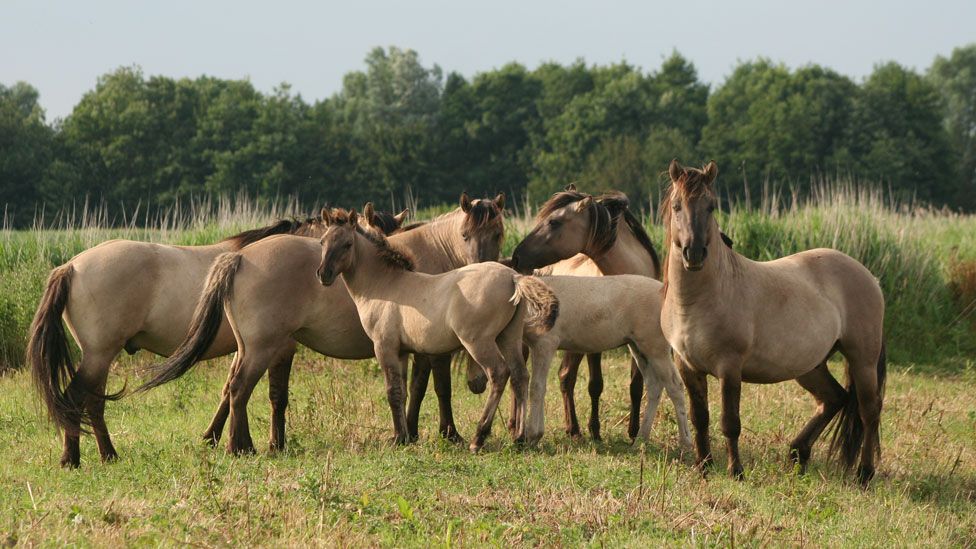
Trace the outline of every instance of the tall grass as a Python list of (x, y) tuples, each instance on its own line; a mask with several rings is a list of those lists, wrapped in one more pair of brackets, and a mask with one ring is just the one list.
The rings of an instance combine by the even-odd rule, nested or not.
[[(960, 363), (976, 350), (973, 322), (976, 296), (976, 217), (888, 202), (880, 191), (841, 182), (820, 185), (808, 200), (767, 196), (757, 208), (734, 203), (718, 216), (721, 227), (733, 238), (737, 251), (754, 260), (768, 260), (815, 247), (837, 248), (864, 263), (880, 280), (887, 301), (886, 330), (891, 357), (897, 361)], [(0, 369), (19, 366), (23, 361), (26, 333), (49, 270), (84, 250), (115, 237), (181, 245), (206, 244), (277, 218), (314, 211), (292, 201), (258, 202), (240, 196), (182, 204), (148, 219), (136, 213), (124, 219), (108, 219), (104, 209), (81, 208), (77, 213), (57, 214), (47, 221), (40, 217), (31, 230), (15, 231), (5, 227), (0, 233)], [(525, 205), (510, 216), (503, 254), (508, 255), (532, 225), (532, 205)], [(647, 228), (663, 256), (663, 228), (648, 215)], [(416, 219), (428, 219), (455, 207), (443, 204), (418, 211)]]

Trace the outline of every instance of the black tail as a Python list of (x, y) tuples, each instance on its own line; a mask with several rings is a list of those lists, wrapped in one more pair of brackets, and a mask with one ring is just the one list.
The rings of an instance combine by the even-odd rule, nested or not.
[[(844, 466), (849, 469), (853, 467), (858, 458), (864, 436), (864, 428), (859, 411), (856, 383), (847, 365), (847, 391), (846, 402), (837, 417), (835, 417), (832, 429), (829, 453), (834, 456), (839, 455)], [(886, 380), (886, 346), (883, 339), (878, 361), (877, 368), (879, 399), (883, 402)]]
[(124, 390), (111, 394), (99, 394), (84, 386), (82, 380), (76, 376), (77, 371), (73, 363), (62, 318), (69, 296), (72, 276), (75, 271), (70, 262), (52, 270), (31, 326), (25, 361), (30, 365), (35, 387), (43, 400), (50, 419), (58, 429), (77, 429), (82, 424), (91, 423), (83, 406), (84, 398), (89, 397), (116, 400), (122, 396)]
[(204, 290), (199, 299), (185, 339), (167, 360), (160, 364), (147, 367), (145, 371), (152, 375), (151, 379), (135, 390), (139, 392), (154, 388), (179, 378), (200, 361), (215, 339), (224, 317), (224, 302), (232, 290), (234, 278), (241, 260), (240, 252), (228, 252), (217, 257), (212, 265), (205, 284)]

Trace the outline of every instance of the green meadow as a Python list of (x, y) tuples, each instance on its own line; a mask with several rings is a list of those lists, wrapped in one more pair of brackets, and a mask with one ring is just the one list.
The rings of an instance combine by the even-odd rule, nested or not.
[[(886, 296), (890, 370), (882, 421), (882, 458), (878, 476), (865, 491), (856, 486), (818, 443), (807, 475), (799, 477), (787, 463), (787, 444), (814, 411), (814, 400), (795, 383), (744, 387), (742, 404), (744, 483), (726, 478), (716, 387), (712, 387), (712, 437), (718, 464), (705, 481), (690, 467), (692, 456), (679, 453), (672, 404), (662, 402), (649, 445), (633, 445), (626, 438), (628, 363), (619, 351), (606, 361), (602, 444), (565, 436), (557, 380), (550, 380), (546, 433), (539, 448), (516, 448), (504, 430), (505, 406), (484, 452), (477, 456), (436, 436), (436, 404), (430, 394), (421, 417), (421, 441), (394, 448), (382, 374), (374, 361), (340, 362), (303, 350), (292, 374), (287, 450), (271, 455), (264, 444), (270, 413), (263, 381), (250, 405), (251, 429), (259, 446), (258, 455), (235, 458), (199, 439), (215, 407), (229, 358), (204, 363), (175, 383), (107, 405), (106, 418), (121, 457), (116, 463), (100, 464), (92, 437), (82, 437), (82, 467), (76, 470), (59, 469), (60, 439), (46, 418), (22, 363), (26, 333), (49, 270), (87, 248), (113, 237), (183, 244), (204, 244), (296, 211), (294, 205), (227, 200), (172, 212), (151, 222), (107, 229), (98, 212), (33, 229), (0, 232), (0, 545), (154, 545), (417, 546), (638, 545), (672, 543), (688, 545), (969, 546), (976, 544), (976, 231), (976, 217), (891, 203), (878, 193), (838, 184), (802, 203), (771, 198), (758, 207), (730, 206), (719, 221), (742, 254), (759, 261), (818, 246), (838, 248), (863, 262), (880, 280)], [(471, 436), (484, 400), (468, 391), (460, 374), (454, 376), (455, 411), (462, 436)], [(155, 360), (144, 352), (117, 361), (109, 388), (137, 382), (135, 367)], [(530, 210), (509, 216), (506, 253), (532, 225)], [(663, 232), (649, 207), (644, 213), (653, 242), (662, 250)], [(576, 395), (585, 424), (588, 407), (584, 372)]]

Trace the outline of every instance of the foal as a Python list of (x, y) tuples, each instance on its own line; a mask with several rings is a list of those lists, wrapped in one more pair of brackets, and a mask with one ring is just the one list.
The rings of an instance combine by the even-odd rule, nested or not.
[(396, 442), (409, 441), (404, 404), (406, 386), (401, 373), (405, 370), (407, 353), (414, 352), (436, 355), (452, 352), (463, 347), (486, 371), (490, 386), (489, 397), (469, 449), (476, 452), (483, 446), (509, 375), (517, 404), (515, 441), (524, 439), (525, 401), (528, 377), (522, 353), (523, 323), (546, 331), (552, 327), (558, 315), (558, 301), (549, 288), (535, 277), (519, 275), (512, 270), (497, 263), (479, 263), (438, 275), (414, 273), (411, 259), (395, 248), (382, 236), (362, 230), (358, 225), (356, 211), (335, 210), (321, 212), (328, 228), (322, 238), (322, 260), (317, 272), (322, 285), (332, 286), (340, 275), (355, 303), (363, 327), (373, 343), (375, 355), (386, 377), (387, 396), (392, 412)]
[[(856, 476), (863, 485), (873, 477), (880, 450), (879, 427), (886, 373), (883, 332), (884, 300), (877, 280), (861, 263), (833, 249), (815, 249), (767, 262), (753, 262), (723, 244), (713, 212), (719, 202), (712, 186), (718, 170), (713, 161), (702, 169), (684, 168), (675, 159), (668, 168), (672, 185), (661, 204), (668, 244), (661, 327), (680, 360), (678, 364), (692, 403), (691, 417), (697, 433), (697, 465), (703, 467), (712, 461), (708, 434), (707, 373), (720, 379), (723, 411), (720, 424), (727, 441), (729, 474), (738, 479), (744, 477), (738, 446), (740, 431), (739, 407), (741, 383), (773, 383), (794, 379), (817, 399), (818, 411), (791, 443), (790, 454), (802, 471), (807, 464), (813, 444), (839, 411), (840, 417), (830, 451), (839, 450), (848, 469), (861, 454)], [(827, 369), (827, 359), (837, 350), (847, 359), (847, 389), (842, 388)]]
[(691, 449), (691, 442), (683, 385), (670, 356), (670, 347), (657, 322), (648, 320), (648, 316), (655, 320), (659, 317), (662, 300), (660, 281), (634, 274), (600, 277), (574, 276), (547, 276), (542, 279), (555, 292), (560, 304), (560, 316), (552, 329), (544, 334), (532, 329), (526, 330), (525, 339), (529, 345), (532, 370), (530, 385), (530, 409), (526, 436), (532, 443), (542, 437), (544, 426), (544, 399), (550, 364), (557, 349), (578, 353), (601, 353), (627, 344), (639, 370), (647, 393), (644, 415), (636, 438), (648, 440), (662, 388), (666, 389), (676, 411), (681, 448)]

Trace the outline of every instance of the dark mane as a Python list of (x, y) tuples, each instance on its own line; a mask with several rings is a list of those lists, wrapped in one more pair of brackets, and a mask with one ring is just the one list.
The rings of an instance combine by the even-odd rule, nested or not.
[(377, 254), (387, 265), (395, 269), (400, 270), (415, 271), (414, 259), (406, 252), (392, 246), (385, 236), (374, 231), (367, 231), (357, 224), (355, 229), (357, 233), (361, 235), (371, 242), (376, 248)]
[(424, 221), (418, 221), (420, 222), (415, 222), (405, 226), (401, 228), (401, 232), (405, 232), (410, 231), (416, 229), (425, 225), (430, 222)]
[(387, 235), (391, 234), (400, 229), (398, 222), (394, 215), (390, 213), (381, 211), (375, 211), (370, 222), (372, 226), (377, 228)]
[(230, 243), (235, 251), (240, 249), (250, 244), (274, 235), (285, 234), (307, 234), (315, 227), (321, 225), (321, 217), (309, 217), (304, 220), (300, 220), (296, 218), (282, 219), (271, 225), (259, 228), (248, 230), (226, 238), (220, 241)]
[(623, 211), (624, 219), (638, 241), (644, 248), (650, 256), (658, 279), (662, 278), (663, 274), (660, 259), (648, 234), (643, 224), (629, 209)]

